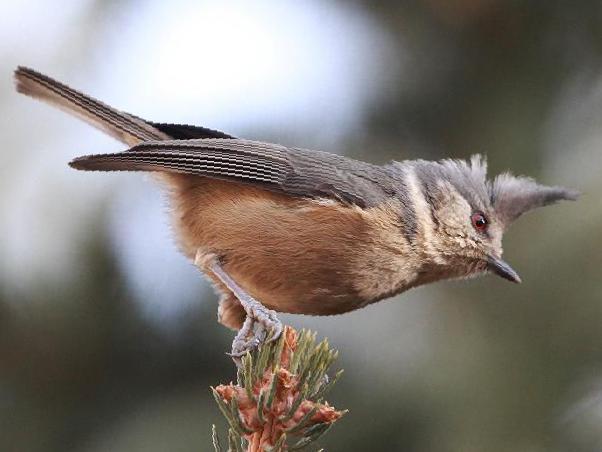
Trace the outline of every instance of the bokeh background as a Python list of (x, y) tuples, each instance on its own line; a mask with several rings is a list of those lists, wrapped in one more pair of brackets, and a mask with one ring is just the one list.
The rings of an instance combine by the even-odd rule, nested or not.
[(491, 276), (467, 282), (446, 282), (419, 289), (356, 312), (332, 318), (284, 317), (294, 327), (313, 327), (341, 350), (340, 366), (347, 371), (330, 398), (336, 406), (352, 410), (321, 442), (327, 451), (602, 451), (602, 5), (599, 1), (555, 2), (484, 0), (412, 0), (403, 2), (333, 1), (175, 1), (25, 0), (0, 4), (0, 366), (0, 449), (4, 451), (208, 451), (211, 423), (225, 427), (207, 386), (234, 379), (234, 367), (226, 355), (233, 334), (216, 323), (216, 297), (196, 269), (179, 254), (171, 237), (165, 197), (149, 178), (139, 174), (96, 174), (72, 171), (65, 163), (78, 154), (121, 150), (123, 146), (75, 119), (14, 93), (11, 77), (17, 63), (32, 66), (127, 111), (155, 121), (191, 123), (221, 129), (238, 136), (336, 152), (378, 163), (394, 159), (465, 157), (478, 152), (488, 155), (491, 174), (510, 169), (545, 183), (571, 186), (585, 193), (579, 201), (545, 209), (522, 218), (505, 237), (505, 255), (525, 280), (519, 287)]

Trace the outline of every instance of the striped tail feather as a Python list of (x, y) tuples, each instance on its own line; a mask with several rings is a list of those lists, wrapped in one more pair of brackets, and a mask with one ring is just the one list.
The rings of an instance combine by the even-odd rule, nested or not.
[(95, 99), (34, 70), (24, 67), (18, 67), (14, 74), (17, 91), (55, 106), (79, 118), (129, 146), (133, 146), (143, 141), (154, 140), (163, 140), (171, 138), (168, 134), (134, 116), (111, 107), (102, 102)]

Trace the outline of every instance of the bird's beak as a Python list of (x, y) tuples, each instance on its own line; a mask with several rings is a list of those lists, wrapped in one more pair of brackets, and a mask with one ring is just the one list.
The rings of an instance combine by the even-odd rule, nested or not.
[(517, 283), (522, 282), (519, 276), (506, 262), (499, 258), (493, 256), (489, 256), (487, 260), (488, 264), (488, 269), (499, 276), (512, 282)]

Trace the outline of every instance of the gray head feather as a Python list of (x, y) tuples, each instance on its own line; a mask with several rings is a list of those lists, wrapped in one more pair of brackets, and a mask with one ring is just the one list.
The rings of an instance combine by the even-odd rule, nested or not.
[(577, 191), (555, 186), (550, 187), (537, 184), (533, 179), (525, 177), (518, 177), (514, 176), (509, 173), (505, 173), (496, 177), (489, 187), (491, 200), (494, 208), (501, 222), (507, 226), (524, 213), (532, 209), (552, 204), (560, 200), (576, 200), (579, 194)]
[(477, 154), (472, 156), (469, 162), (462, 160), (442, 160), (440, 164), (445, 174), (447, 179), (469, 203), (475, 210), (486, 210), (490, 204), (490, 199), (487, 180), (487, 160), (482, 156)]
[(440, 184), (443, 182), (451, 184), (470, 205), (475, 210), (489, 210), (491, 204), (486, 176), (487, 170), (486, 160), (481, 155), (473, 155), (469, 161), (448, 159), (437, 162), (419, 160), (408, 163), (414, 167), (427, 197), (436, 198), (439, 190), (447, 190)]
[(551, 187), (540, 185), (530, 178), (513, 176), (509, 173), (501, 174), (491, 181), (487, 180), (487, 163), (485, 158), (480, 155), (473, 155), (469, 161), (463, 160), (442, 160), (438, 162), (419, 160), (411, 162), (403, 162), (414, 167), (423, 185), (425, 194), (429, 197), (435, 198), (440, 189), (442, 181), (450, 183), (470, 205), (473, 210), (481, 210), (485, 212), (494, 210), (497, 218), (505, 228), (522, 214), (535, 208), (545, 206), (561, 200), (574, 200), (579, 196), (577, 191), (560, 187)]

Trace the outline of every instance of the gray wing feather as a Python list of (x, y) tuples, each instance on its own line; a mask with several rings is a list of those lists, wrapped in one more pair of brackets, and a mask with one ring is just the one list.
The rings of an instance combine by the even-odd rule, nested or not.
[(393, 194), (394, 187), (382, 167), (328, 153), (281, 146), (276, 144), (234, 139), (195, 139), (191, 140), (158, 141), (144, 142), (126, 151), (117, 153), (93, 155), (76, 158), (70, 164), (77, 169), (92, 170), (166, 171), (233, 180), (261, 186), (267, 189), (296, 196), (313, 198), (324, 197), (363, 207), (374, 205)]
[(302, 197), (326, 197), (362, 206), (374, 205), (395, 191), (389, 174), (383, 168), (332, 154), (237, 139), (223, 132), (202, 127), (178, 124), (153, 123), (116, 109), (32, 69), (20, 67), (14, 72), (18, 91), (49, 103), (83, 119), (106, 133), (131, 146), (131, 150), (120, 153), (81, 157), (70, 163), (74, 168), (90, 170), (171, 171), (227, 179), (258, 185), (268, 189)]

